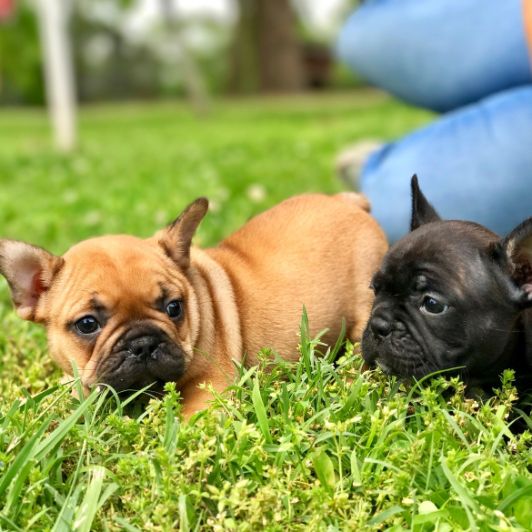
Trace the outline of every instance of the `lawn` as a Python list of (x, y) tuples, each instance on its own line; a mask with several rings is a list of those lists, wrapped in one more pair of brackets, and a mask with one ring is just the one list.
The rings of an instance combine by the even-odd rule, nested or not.
[[(309, 338), (302, 318), (300, 364), (265, 361), (260, 367), (241, 371), (238, 382), (190, 424), (181, 422), (179, 397), (170, 384), (164, 400), (152, 399), (146, 406), (95, 393), (79, 403), (71, 394), (73, 385), (59, 385), (60, 375), (48, 357), (43, 329), (19, 320), (12, 311), (5, 282), (0, 285), (0, 530), (66, 530), (326, 530), (367, 529), (421, 530), (529, 530), (532, 519), (532, 432), (509, 428), (516, 416), (530, 414), (530, 405), (519, 411), (509, 372), (495, 395), (483, 402), (465, 398), (461, 382), (442, 378), (410, 387), (376, 371), (362, 373), (358, 346), (347, 346), (347, 351), (333, 364), (335, 353), (318, 358), (319, 339)], [(45, 113), (35, 110), (5, 110), (0, 113), (0, 236), (27, 240), (60, 254), (80, 238), (113, 232), (150, 236), (199, 194), (210, 198), (212, 208), (201, 226), (196, 243), (210, 246), (254, 215), (290, 195), (311, 191), (335, 192), (342, 188), (334, 179), (333, 158), (342, 147), (361, 138), (394, 138), (430, 120), (430, 114), (404, 106), (373, 92), (347, 95), (221, 102), (214, 105), (209, 116), (198, 120), (181, 103), (131, 104), (85, 108), (81, 114), (79, 149), (72, 155), (58, 155), (51, 148)]]

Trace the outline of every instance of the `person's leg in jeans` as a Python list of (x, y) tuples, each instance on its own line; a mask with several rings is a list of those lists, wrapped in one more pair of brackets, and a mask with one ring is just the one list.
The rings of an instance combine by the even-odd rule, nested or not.
[(523, 14), (523, 0), (367, 0), (350, 16), (341, 31), (338, 41), (338, 53), (342, 61), (371, 83), (414, 105), (438, 111), (448, 111), (508, 88), (531, 83), (530, 61), (527, 51)]
[(417, 173), (423, 191), (442, 217), (450, 219), (465, 219), (478, 222), (503, 235), (532, 214), (532, 86), (506, 91), (446, 115), (435, 122), (372, 154), (363, 168), (359, 181), (360, 189), (370, 199), (373, 214), (380, 223), (392, 242), (408, 233), (411, 207), (409, 182), (413, 173)]
[[(372, 155), (363, 168), (359, 182), (361, 190), (371, 199), (374, 213), (392, 241), (407, 233), (410, 207), (408, 183), (412, 173), (417, 172), (424, 191), (443, 216), (475, 220), (502, 234), (532, 212), (532, 77), (525, 35), (521, 0), (369, 0), (347, 21), (339, 41), (340, 56), (352, 67), (377, 85), (410, 102), (436, 110), (448, 110), (483, 98), (485, 99), (455, 112), (395, 143), (387, 145)], [(484, 98), (496, 92), (500, 94)]]

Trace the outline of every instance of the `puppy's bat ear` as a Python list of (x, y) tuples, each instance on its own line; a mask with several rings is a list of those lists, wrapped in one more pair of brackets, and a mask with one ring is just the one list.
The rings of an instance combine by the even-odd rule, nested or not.
[(19, 317), (28, 320), (39, 321), (36, 312), (42, 294), (49, 289), (54, 278), (64, 264), (64, 260), (60, 257), (55, 256), (43, 249), (23, 242), (11, 240), (0, 240), (0, 273), (7, 279), (11, 292), (12, 299)]
[(188, 206), (177, 219), (166, 228), (156, 234), (155, 237), (163, 248), (168, 256), (174, 260), (180, 267), (184, 269), (188, 268), (190, 261), (190, 248), (193, 237), (198, 226), (208, 211), (208, 200), (203, 197), (197, 199)]
[(414, 174), (411, 180), (412, 206), (412, 214), (410, 228), (411, 232), (424, 224), (440, 220), (440, 218), (432, 206), (427, 200), (421, 191), (420, 187), (419, 187), (417, 175)]
[(525, 308), (532, 307), (532, 217), (527, 219), (519, 225), (507, 236), (501, 242), (502, 249), (505, 255), (510, 268), (510, 275), (513, 282), (519, 290), (517, 298), (519, 304)]

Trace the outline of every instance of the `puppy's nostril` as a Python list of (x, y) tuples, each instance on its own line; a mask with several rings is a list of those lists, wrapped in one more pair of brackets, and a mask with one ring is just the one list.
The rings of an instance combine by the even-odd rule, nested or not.
[(147, 358), (153, 355), (159, 345), (160, 342), (158, 338), (153, 336), (143, 336), (134, 339), (129, 342), (128, 349), (133, 355), (139, 358)]
[(373, 333), (377, 336), (385, 337), (390, 334), (392, 327), (390, 322), (378, 316), (374, 316), (370, 321), (370, 327)]

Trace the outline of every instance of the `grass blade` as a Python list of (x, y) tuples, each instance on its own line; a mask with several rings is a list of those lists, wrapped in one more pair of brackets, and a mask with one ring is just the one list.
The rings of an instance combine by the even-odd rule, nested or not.
[(334, 491), (336, 484), (336, 477), (333, 462), (324, 450), (321, 449), (312, 454), (312, 462), (318, 478), (323, 487), (330, 492)]
[(452, 487), (458, 496), (461, 503), (467, 515), (471, 530), (477, 531), (476, 523), (471, 511), (471, 509), (478, 512), (478, 504), (473, 500), (468, 491), (465, 487), (461, 485), (448, 466), (444, 457), (442, 457), (440, 461), (443, 472), (449, 481)]
[(258, 378), (255, 378), (254, 383), (252, 394), (252, 400), (259, 427), (267, 443), (272, 443), (269, 424), (265, 408), (260, 391)]
[(357, 454), (355, 449), (353, 449), (350, 459), (351, 470), (352, 482), (353, 486), (357, 487), (362, 485), (361, 473), (359, 467)]
[(368, 521), (368, 526), (374, 526), (379, 524), (383, 522), (394, 515), (402, 512), (405, 510), (401, 506), (395, 505), (377, 514)]
[(35, 448), (37, 444), (52, 420), (51, 415), (40, 427), (36, 433), (29, 439), (6, 472), (2, 476), (0, 483), (0, 497), (1, 497), (13, 479), (22, 469), (25, 463), (32, 459), (37, 452)]
[(101, 506), (100, 499), (104, 479), (106, 475), (106, 469), (101, 466), (94, 466), (92, 469), (91, 474), (86, 492), (81, 504), (76, 511), (74, 523), (74, 529), (78, 532), (90, 532), (92, 523), (100, 506)]
[(63, 440), (66, 435), (78, 421), (80, 417), (84, 415), (96, 398), (99, 392), (94, 391), (88, 398), (81, 402), (74, 412), (63, 421), (59, 425), (50, 435), (39, 444), (36, 450), (35, 455), (37, 459), (40, 459), (53, 449)]

